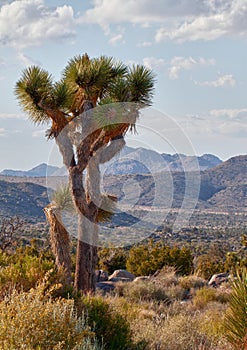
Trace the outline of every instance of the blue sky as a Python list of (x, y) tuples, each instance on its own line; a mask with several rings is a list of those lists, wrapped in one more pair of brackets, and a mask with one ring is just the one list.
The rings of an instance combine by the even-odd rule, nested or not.
[[(37, 0), (18, 0), (14, 1), (0, 0), (0, 140), (0, 168), (28, 169), (42, 162), (48, 162), (49, 156), (54, 146), (52, 142), (45, 139), (46, 125), (37, 127), (32, 124), (20, 109), (13, 93), (15, 83), (19, 78), (23, 69), (32, 64), (38, 64), (53, 74), (57, 80), (67, 61), (74, 56), (86, 52), (92, 57), (104, 54), (115, 57), (128, 64), (141, 63), (153, 69), (156, 73), (157, 79), (153, 110), (170, 117), (191, 143), (195, 154), (212, 153), (225, 160), (235, 155), (247, 153), (247, 68), (247, 0), (114, 0), (73, 1)], [(155, 137), (146, 144), (144, 127), (140, 125), (138, 138), (129, 138), (130, 144), (146, 146), (162, 152), (171, 153), (171, 147), (164, 142), (160, 142), (165, 125), (161, 117), (160, 124), (153, 125)], [(183, 147), (177, 147), (177, 138), (174, 132), (172, 150), (183, 151)], [(192, 153), (185, 145), (183, 153)]]

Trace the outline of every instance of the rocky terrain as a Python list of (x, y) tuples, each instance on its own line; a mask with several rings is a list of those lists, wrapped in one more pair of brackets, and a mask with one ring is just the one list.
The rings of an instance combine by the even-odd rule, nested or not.
[[(237, 226), (246, 227), (247, 221), (247, 156), (236, 156), (214, 167), (198, 173), (191, 171), (187, 173), (180, 171), (173, 172), (164, 171), (147, 174), (118, 174), (112, 175), (103, 172), (103, 191), (117, 195), (119, 202), (118, 211), (114, 216), (112, 222), (106, 225), (113, 227), (118, 227), (121, 235), (125, 227), (135, 226), (141, 220), (148, 232), (157, 229), (157, 225), (144, 221), (147, 213), (154, 212), (161, 217), (160, 221), (168, 225), (176, 220), (176, 215), (181, 209), (191, 211), (195, 208), (191, 221), (191, 225), (202, 227), (208, 227)], [(46, 186), (55, 188), (57, 183), (67, 180), (63, 177), (52, 176), (48, 178), (48, 186), (46, 177), (18, 177), (1, 175), (0, 180), (0, 215), (5, 216), (22, 215), (31, 222), (46, 221), (42, 209), (49, 202)], [(200, 179), (199, 187), (195, 186)], [(143, 226), (138, 229), (143, 232)]]

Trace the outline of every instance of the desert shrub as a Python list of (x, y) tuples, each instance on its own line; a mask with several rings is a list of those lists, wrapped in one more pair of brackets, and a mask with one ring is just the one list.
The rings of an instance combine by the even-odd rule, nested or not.
[(2, 299), (6, 292), (10, 292), (13, 288), (18, 290), (27, 291), (31, 288), (34, 288), (38, 283), (42, 281), (47, 272), (52, 269), (54, 270), (54, 260), (49, 250), (45, 251), (39, 248), (34, 239), (29, 246), (20, 247), (13, 253), (0, 253), (0, 299)]
[(126, 283), (118, 283), (116, 286), (116, 293), (119, 293), (120, 296), (123, 296), (128, 300), (132, 302), (149, 301), (164, 301), (168, 302), (170, 300), (169, 299), (167, 295), (163, 289), (155, 285), (154, 283), (146, 281), (136, 281), (138, 282)]
[(181, 315), (176, 315), (168, 319), (163, 326), (163, 333), (160, 340), (161, 342), (161, 349), (165, 349), (180, 350), (180, 349), (187, 350), (193, 349), (196, 350), (204, 347), (210, 348), (211, 343), (209, 339), (205, 335), (199, 331), (198, 326), (198, 322), (197, 318), (193, 316), (180, 314)]
[(151, 282), (152, 281), (157, 285), (163, 288), (167, 288), (174, 285), (178, 285), (179, 281), (179, 280), (178, 276), (174, 267), (170, 266), (164, 266), (161, 270), (157, 271), (151, 278)]
[(225, 270), (225, 263), (224, 259), (220, 256), (215, 255), (213, 256), (209, 254), (204, 254), (200, 256), (199, 256), (197, 260), (196, 267), (196, 273), (203, 278), (207, 280), (209, 280), (212, 275), (218, 273), (224, 272)]
[(0, 290), (9, 290), (14, 287), (26, 291), (36, 286), (37, 282), (42, 280), (47, 272), (54, 267), (53, 261), (39, 257), (26, 254), (27, 255), (20, 256), (19, 259), (10, 264), (0, 269)]
[(242, 270), (238, 272), (236, 278), (232, 282), (232, 291), (229, 302), (229, 307), (226, 313), (225, 322), (225, 326), (226, 336), (230, 343), (233, 345), (234, 349), (241, 350), (246, 349), (247, 345), (247, 283), (247, 271), (245, 267)]
[(207, 336), (216, 341), (217, 338), (222, 338), (222, 342), (225, 335), (224, 322), (224, 318), (227, 306), (224, 304), (217, 302), (212, 302), (204, 312), (199, 315), (198, 316), (198, 326), (201, 331), (204, 332)]
[(81, 306), (84, 313), (87, 316), (88, 324), (95, 333), (97, 338), (100, 343), (103, 338), (104, 345), (107, 350), (111, 350), (120, 349), (118, 350), (128, 349), (131, 343), (131, 334), (130, 327), (128, 323), (124, 317), (117, 312), (112, 309), (108, 302), (101, 297), (97, 296), (94, 297), (90, 296), (83, 296), (81, 300), (82, 304)]
[(164, 266), (171, 266), (175, 267), (177, 272), (182, 275), (190, 274), (193, 269), (193, 258), (190, 249), (183, 247), (182, 248), (176, 247), (171, 247), (164, 245), (161, 243), (155, 243), (151, 240), (148, 244), (144, 245), (135, 246), (129, 251), (129, 255), (126, 264), (127, 270), (128, 270), (137, 276), (144, 275), (151, 275)]
[(179, 283), (183, 288), (188, 290), (192, 289), (196, 289), (204, 287), (207, 283), (204, 279), (196, 275), (188, 275), (190, 276), (186, 276), (180, 277), (179, 282)]
[(4, 267), (9, 265), (11, 258), (11, 256), (5, 252), (2, 252), (0, 249), (0, 268)]
[[(113, 308), (126, 317), (131, 326), (132, 335), (132, 339), (137, 348), (134, 349), (151, 350), (155, 349), (164, 350), (224, 350), (230, 350), (232, 346), (224, 339), (224, 331), (222, 328), (222, 320), (224, 316), (226, 305), (218, 302), (210, 302), (206, 308), (199, 310), (194, 308), (191, 302), (183, 302), (175, 300), (170, 303), (158, 303), (152, 300), (139, 302), (140, 300), (133, 301), (124, 297), (113, 296), (109, 295), (107, 299), (111, 304)], [(132, 284), (126, 285), (132, 287)]]
[(0, 348), (4, 350), (29, 349), (44, 349), (48, 350), (53, 349), (96, 349), (94, 334), (86, 324), (84, 316), (77, 318), (74, 311), (74, 304), (73, 300), (58, 299), (54, 301), (50, 298), (44, 297), (42, 286), (27, 292), (18, 293), (16, 290), (9, 296), (5, 297), (4, 301), (0, 303)]
[(164, 319), (154, 318), (152, 320), (147, 318), (139, 320), (132, 324), (133, 336), (137, 343), (142, 341), (145, 342), (145, 350), (151, 350), (155, 349), (164, 350), (196, 350), (200, 349), (207, 350), (215, 350), (218, 340), (214, 341), (198, 328), (198, 316), (184, 313), (184, 314), (181, 313)]
[(174, 266), (176, 270), (177, 273), (181, 275), (188, 275), (192, 273), (194, 268), (193, 263), (193, 257), (192, 253), (190, 249), (186, 247), (178, 248), (180, 247), (171, 247), (169, 253), (169, 257), (167, 265)]
[(166, 288), (165, 290), (167, 297), (171, 300), (182, 300), (188, 298), (188, 291), (185, 289), (179, 284), (175, 285), (173, 284)]
[(233, 273), (237, 270), (235, 269), (238, 268), (242, 262), (240, 256), (235, 252), (228, 252), (226, 255), (225, 267), (225, 271), (232, 273)]
[(106, 247), (99, 250), (98, 255), (99, 260), (98, 267), (101, 269), (105, 270), (110, 274), (112, 274), (115, 270), (122, 269), (126, 269), (127, 251), (126, 251), (122, 248), (116, 248)]
[(223, 292), (221, 292), (211, 287), (204, 287), (195, 291), (195, 294), (193, 298), (193, 304), (197, 309), (201, 309), (207, 306), (208, 303), (213, 302), (217, 302), (226, 303), (228, 300), (228, 294)]

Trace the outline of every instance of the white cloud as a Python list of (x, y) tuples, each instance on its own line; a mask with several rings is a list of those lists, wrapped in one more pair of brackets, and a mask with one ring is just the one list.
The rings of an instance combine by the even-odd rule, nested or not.
[(202, 86), (213, 87), (233, 87), (235, 86), (237, 82), (233, 75), (229, 74), (227, 75), (223, 75), (219, 76), (219, 78), (213, 81), (206, 81), (200, 82), (194, 81), (196, 85)]
[(162, 58), (151, 57), (147, 57), (143, 59), (143, 63), (147, 68), (157, 70), (161, 70), (166, 64), (165, 60)]
[(214, 118), (216, 117), (218, 119), (225, 120), (243, 122), (247, 124), (247, 109), (245, 108), (241, 109), (214, 109), (210, 111), (210, 115)]
[(26, 117), (20, 114), (10, 113), (0, 113), (0, 119), (8, 120), (9, 119), (23, 119), (23, 120), (27, 119)]
[(179, 16), (188, 16), (197, 15), (210, 11), (206, 1), (196, 0), (179, 0), (175, 1), (169, 0), (157, 0), (153, 1), (147, 0), (127, 0), (123, 1), (119, 0), (93, 0), (93, 8), (88, 10), (83, 18), (84, 22), (96, 23), (102, 26), (114, 23), (125, 23), (123, 22), (137, 23), (144, 25), (155, 22), (162, 23), (165, 18), (171, 18)]
[(115, 29), (112, 33), (109, 27), (107, 31), (105, 31), (105, 35), (110, 36), (109, 43), (114, 46), (118, 44), (123, 44), (125, 43), (124, 36), (125, 32), (125, 28), (121, 26), (117, 26), (116, 31)]
[(140, 47), (149, 47), (153, 45), (153, 43), (148, 41), (142, 41), (144, 42), (139, 42), (137, 46)]
[(215, 61), (212, 57), (212, 59), (206, 59), (201, 57), (197, 58), (189, 57), (187, 58), (179, 56), (175, 56), (170, 62), (170, 66), (168, 70), (170, 80), (171, 79), (178, 79), (180, 72), (184, 70), (190, 70), (197, 66), (208, 66), (215, 65)]
[(218, 38), (226, 34), (228, 30), (228, 24), (225, 20), (225, 16), (221, 14), (219, 15), (215, 15), (211, 17), (205, 17), (201, 16), (189, 21), (189, 20), (184, 19), (180, 25), (171, 29), (165, 28), (163, 27), (157, 30), (155, 38), (156, 42), (160, 42), (166, 39), (175, 40), (179, 42), (187, 41), (188, 40), (192, 41), (199, 40), (213, 40)]
[(247, 24), (246, 20), (247, 12), (247, 0), (237, 0), (229, 1), (231, 0), (222, 1), (212, 0), (208, 2), (209, 10), (209, 14), (204, 13), (203, 15), (180, 18), (179, 23), (171, 28), (167, 28), (167, 26), (163, 26), (157, 30), (155, 38), (157, 42), (167, 39), (175, 40), (179, 42), (190, 40), (190, 41), (201, 40), (213, 40), (223, 36), (247, 36)]
[(19, 60), (22, 64), (23, 65), (27, 67), (33, 65), (40, 65), (42, 64), (38, 61), (34, 60), (30, 57), (29, 56), (24, 54), (23, 52), (19, 52), (17, 56)]
[(123, 34), (119, 34), (121, 33), (114, 35), (109, 41), (110, 44), (115, 45), (119, 43), (124, 43), (124, 41)]
[(4, 5), (0, 8), (0, 44), (4, 45), (8, 45), (19, 48), (34, 45), (40, 45), (48, 40), (60, 40), (75, 36), (75, 20), (72, 7), (66, 5), (56, 8), (46, 7), (43, 0), (23, 0), (19, 1), (17, 0)]
[(247, 13), (247, 0), (179, 0), (175, 1), (169, 0), (157, 0), (153, 1), (147, 0), (110, 0), (93, 0), (93, 5), (91, 9), (87, 10), (81, 21), (85, 23), (92, 23), (99, 24), (106, 32), (112, 24), (127, 23), (138, 24), (144, 26), (150, 25), (156, 23), (162, 26), (157, 30), (155, 38), (157, 42), (167, 39), (179, 41), (196, 40), (213, 40), (226, 35), (247, 36), (247, 23), (246, 19)]
[(247, 138), (247, 108), (242, 109), (218, 109), (210, 110), (209, 112), (199, 116), (188, 115), (182, 118), (180, 122), (185, 131), (190, 135), (195, 135), (209, 138), (212, 137), (216, 137), (225, 136), (235, 138)]

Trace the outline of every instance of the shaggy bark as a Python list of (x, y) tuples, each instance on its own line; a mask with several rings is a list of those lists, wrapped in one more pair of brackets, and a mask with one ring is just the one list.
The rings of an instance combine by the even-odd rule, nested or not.
[(74, 285), (76, 290), (85, 292), (86, 293), (94, 293), (96, 286), (95, 272), (95, 268), (97, 261), (97, 246), (94, 240), (97, 239), (97, 233), (98, 229), (97, 224), (93, 222), (94, 218), (91, 219), (91, 220), (82, 215), (79, 215), (78, 220), (78, 239), (77, 246), (76, 265), (75, 278)]
[(44, 209), (45, 214), (48, 222), (50, 226), (50, 238), (52, 251), (55, 257), (55, 261), (58, 268), (58, 270), (64, 270), (67, 284), (71, 284), (72, 280), (71, 273), (71, 268), (70, 243), (69, 235), (62, 222), (61, 214), (59, 210), (55, 205), (51, 203), (47, 206)]

